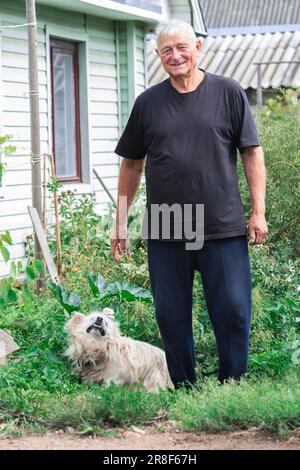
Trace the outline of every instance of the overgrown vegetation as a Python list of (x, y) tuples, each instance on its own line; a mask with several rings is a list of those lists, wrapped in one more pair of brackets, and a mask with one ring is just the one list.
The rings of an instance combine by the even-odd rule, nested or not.
[[(269, 224), (269, 235), (266, 244), (260, 247), (250, 246), (253, 282), (253, 314), (249, 369), (248, 376), (238, 385), (232, 382), (220, 387), (215, 379), (218, 363), (214, 337), (206, 309), (199, 275), (195, 280), (193, 316), (198, 378), (197, 387), (190, 393), (183, 391), (163, 391), (158, 394), (150, 394), (138, 387), (133, 391), (121, 386), (102, 387), (80, 384), (63, 355), (67, 345), (64, 326), (72, 311), (64, 308), (61, 303), (80, 307), (87, 314), (91, 308), (114, 307), (123, 334), (161, 346), (150, 290), (145, 243), (139, 238), (133, 240), (130, 252), (119, 264), (114, 263), (109, 254), (109, 237), (113, 219), (113, 208), (108, 206), (106, 214), (99, 216), (94, 211), (93, 196), (79, 197), (70, 192), (63, 193), (60, 200), (63, 256), (63, 289), (54, 296), (48, 286), (40, 295), (15, 299), (6, 297), (5, 310), (1, 309), (0, 327), (12, 335), (21, 348), (15, 353), (6, 366), (0, 366), (0, 419), (8, 425), (1, 427), (0, 434), (19, 433), (28, 428), (41, 432), (47, 429), (72, 427), (78, 434), (108, 433), (117, 425), (141, 424), (168, 418), (184, 429), (218, 431), (258, 426), (284, 436), (300, 424), (300, 364), (300, 310), (297, 295), (299, 264), (298, 260), (299, 250), (296, 226), (298, 214), (299, 187), (297, 179), (300, 143), (299, 120), (299, 106), (286, 97), (270, 103), (257, 118), (261, 139), (265, 154), (268, 177), (267, 216)], [(132, 230), (138, 232), (140, 225), (144, 194), (142, 189), (129, 220)], [(240, 187), (247, 215), (250, 210), (250, 200), (240, 164)], [(50, 246), (55, 255), (55, 243), (53, 239)]]

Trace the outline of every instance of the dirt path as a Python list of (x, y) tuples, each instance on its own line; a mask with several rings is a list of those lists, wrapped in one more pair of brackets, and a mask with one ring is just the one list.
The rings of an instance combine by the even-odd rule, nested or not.
[(22, 450), (20, 449), (32, 450), (126, 450), (140, 449), (147, 450), (243, 450), (300, 450), (300, 430), (295, 431), (288, 440), (278, 440), (269, 435), (264, 434), (256, 428), (238, 432), (214, 434), (178, 432), (174, 430), (170, 430), (163, 432), (151, 427), (147, 427), (143, 429), (118, 430), (118, 437), (77, 437), (71, 434), (60, 431), (43, 435), (32, 435), (21, 438), (0, 438), (0, 450)]

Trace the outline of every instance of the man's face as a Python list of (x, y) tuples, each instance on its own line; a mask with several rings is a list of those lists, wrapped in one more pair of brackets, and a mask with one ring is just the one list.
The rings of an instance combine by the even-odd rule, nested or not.
[(195, 69), (197, 64), (197, 57), (201, 47), (201, 42), (197, 39), (193, 40), (189, 35), (184, 32), (172, 35), (167, 35), (161, 34), (159, 39), (158, 46), (156, 50), (160, 57), (163, 66), (166, 72), (175, 79), (182, 77), (189, 77)]

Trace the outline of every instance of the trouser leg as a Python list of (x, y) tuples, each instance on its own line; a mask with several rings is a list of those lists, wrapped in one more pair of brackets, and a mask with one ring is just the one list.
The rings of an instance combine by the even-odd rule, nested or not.
[(198, 252), (197, 259), (202, 280), (206, 302), (209, 314), (215, 333), (219, 356), (219, 378), (221, 382), (229, 378), (239, 379), (247, 370), (251, 313), (251, 276), (247, 240), (247, 236), (229, 238), (205, 242), (203, 249)]
[(194, 383), (196, 379), (195, 374), (195, 362), (194, 345), (192, 327), (192, 302), (193, 276), (194, 272), (191, 253), (185, 250), (185, 244), (182, 242), (172, 242), (152, 240), (148, 240), (148, 261), (151, 287), (155, 304), (156, 317), (166, 355), (167, 363), (171, 379), (176, 388), (181, 382)]

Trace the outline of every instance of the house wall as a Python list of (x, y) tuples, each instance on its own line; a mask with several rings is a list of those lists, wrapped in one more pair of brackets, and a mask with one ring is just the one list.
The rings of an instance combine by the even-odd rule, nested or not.
[[(146, 83), (143, 44), (143, 24), (129, 22), (132, 34), (129, 40), (127, 35), (128, 23), (114, 21), (102, 18), (37, 5), (38, 35), (38, 53), (41, 141), (41, 154), (52, 152), (49, 58), (49, 35), (57, 33), (57, 37), (82, 40), (86, 50), (86, 68), (87, 72), (86, 81), (81, 87), (86, 86), (86, 102), (80, 101), (80, 105), (86, 106), (87, 129), (85, 137), (88, 148), (86, 158), (90, 160), (89, 174), (91, 180), (76, 186), (78, 194), (96, 191), (96, 211), (100, 214), (109, 199), (92, 173), (92, 166), (96, 169), (111, 192), (116, 197), (117, 183), (119, 167), (119, 158), (114, 151), (119, 135), (126, 122), (132, 103), (128, 98), (143, 91)], [(0, 135), (9, 134), (13, 135), (12, 144), (17, 145), (17, 151), (6, 159), (7, 167), (4, 177), (4, 186), (0, 191), (0, 231), (10, 230), (14, 244), (10, 250), (12, 259), (17, 260), (24, 256), (24, 239), (33, 232), (27, 208), (31, 203), (30, 125), (28, 76), (27, 27), (8, 29), (2, 26), (26, 23), (25, 1), (9, 0), (0, 0)], [(0, 259), (0, 278), (8, 273), (8, 266)], [(131, 65), (132, 71), (127, 67), (130, 54), (136, 61)], [(52, 211), (48, 211), (48, 222), (51, 222)], [(65, 189), (74, 189), (74, 186), (65, 185)], [(134, 51), (129, 49), (133, 43), (136, 47)]]
[(186, 22), (191, 23), (192, 16), (191, 15), (191, 9), (190, 4), (188, 0), (170, 0), (170, 4), (171, 14), (173, 18), (176, 18)]

